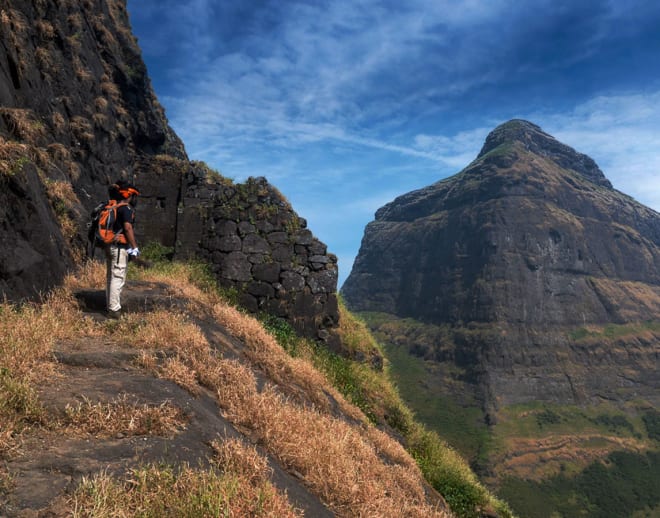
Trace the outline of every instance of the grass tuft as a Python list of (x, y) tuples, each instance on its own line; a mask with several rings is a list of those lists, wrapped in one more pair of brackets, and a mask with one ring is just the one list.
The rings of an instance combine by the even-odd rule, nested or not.
[(181, 429), (185, 423), (185, 419), (181, 410), (167, 401), (159, 405), (147, 405), (129, 401), (128, 395), (122, 394), (112, 401), (105, 403), (93, 403), (86, 398), (76, 406), (67, 405), (64, 411), (62, 426), (70, 433), (75, 433), (91, 435), (98, 437), (111, 437), (120, 433), (131, 436), (141, 435), (170, 435)]
[(287, 500), (286, 496), (279, 492), (267, 481), (256, 482), (242, 475), (230, 471), (220, 472), (213, 468), (205, 470), (181, 467), (151, 465), (138, 469), (132, 470), (128, 479), (124, 481), (105, 473), (84, 479), (70, 501), (74, 517), (94, 517), (139, 516), (145, 518), (190, 518), (219, 516), (263, 516), (294, 517), (299, 515)]

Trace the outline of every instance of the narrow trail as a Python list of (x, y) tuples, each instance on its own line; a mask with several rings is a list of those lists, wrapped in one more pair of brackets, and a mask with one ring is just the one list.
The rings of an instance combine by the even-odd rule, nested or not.
[[(212, 454), (211, 441), (232, 438), (250, 440), (223, 417), (214, 394), (203, 387), (194, 395), (171, 381), (155, 377), (136, 362), (142, 351), (107, 337), (91, 337), (58, 342), (54, 349), (54, 374), (37, 388), (39, 397), (50, 420), (64, 414), (66, 408), (86, 403), (109, 403), (120, 398), (133, 404), (154, 406), (167, 404), (181, 410), (184, 424), (175, 431), (166, 435), (154, 435), (121, 431), (108, 436), (101, 434), (86, 434), (50, 426), (37, 427), (24, 435), (19, 452), (5, 463), (13, 484), (6, 503), (0, 502), (0, 517), (49, 517), (70, 516), (70, 504), (66, 501), (84, 478), (103, 472), (120, 475), (149, 463), (173, 465), (187, 464), (193, 467), (208, 467)], [(291, 503), (310, 517), (334, 516), (295, 476), (286, 472), (272, 457), (260, 448), (261, 453), (268, 458), (272, 473), (270, 480), (276, 488), (286, 492)], [(162, 283), (132, 282), (126, 292), (126, 309), (130, 312), (147, 312), (159, 308), (185, 308), (187, 301), (170, 296)], [(215, 321), (199, 321), (200, 326), (210, 342), (223, 356), (240, 359), (244, 346)], [(103, 325), (104, 292), (98, 291), (80, 291), (75, 294), (85, 314)], [(161, 361), (171, 354), (161, 350), (156, 355)]]

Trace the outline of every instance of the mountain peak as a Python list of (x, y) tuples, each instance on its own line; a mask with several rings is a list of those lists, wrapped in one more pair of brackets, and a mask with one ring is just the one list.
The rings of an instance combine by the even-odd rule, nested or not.
[(489, 133), (479, 155), (481, 157), (502, 144), (517, 142), (528, 145), (532, 143), (541, 144), (545, 141), (550, 140), (555, 141), (554, 137), (546, 133), (537, 125), (525, 120), (519, 119), (513, 119), (498, 126)]
[(487, 137), (477, 158), (481, 158), (501, 145), (518, 143), (528, 152), (542, 156), (553, 161), (562, 168), (573, 170), (581, 175), (596, 185), (612, 188), (610, 181), (606, 178), (593, 159), (560, 142), (544, 131), (537, 125), (523, 119), (513, 119), (496, 127)]

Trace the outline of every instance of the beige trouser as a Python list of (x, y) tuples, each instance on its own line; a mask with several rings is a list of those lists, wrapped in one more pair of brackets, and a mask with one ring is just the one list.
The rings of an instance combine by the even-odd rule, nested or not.
[(121, 293), (126, 280), (128, 261), (128, 254), (126, 248), (114, 246), (108, 246), (106, 250), (107, 281), (106, 286), (106, 297), (107, 309), (110, 311), (119, 311), (121, 308)]

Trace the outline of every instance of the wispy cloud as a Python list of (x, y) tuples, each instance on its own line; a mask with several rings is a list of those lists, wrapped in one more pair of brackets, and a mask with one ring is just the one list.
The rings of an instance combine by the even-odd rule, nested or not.
[(625, 95), (599, 96), (579, 105), (567, 113), (529, 115), (538, 119), (547, 131), (566, 143), (595, 159), (605, 174), (612, 182), (614, 187), (632, 196), (660, 212), (660, 90), (651, 92)]
[(515, 116), (533, 121), (565, 143), (594, 158), (615, 187), (660, 210), (660, 70), (656, 65), (660, 42), (657, 37), (660, 5), (646, 0), (582, 2), (491, 0), (333, 0), (328, 2), (209, 0), (129, 0), (129, 8), (156, 89), (173, 127), (182, 138), (191, 158), (202, 159), (234, 179), (264, 175), (289, 197), (301, 215), (308, 218), (311, 228), (348, 262), (357, 251), (363, 228), (377, 208), (408, 191), (419, 188), (462, 170), (476, 155), (490, 129)]
[[(245, 140), (261, 140), (267, 138), (291, 139), (294, 143), (318, 139), (338, 139), (423, 156), (426, 151), (398, 144), (386, 144), (378, 134), (397, 124), (402, 128), (406, 123), (411, 109), (432, 110), (433, 100), (447, 94), (468, 89), (476, 82), (484, 81), (487, 74), (482, 70), (472, 78), (464, 77), (467, 67), (478, 67), (485, 58), (472, 37), (463, 40), (457, 37), (458, 31), (473, 27), (496, 16), (503, 7), (502, 3), (466, 1), (460, 5), (417, 1), (397, 7), (374, 1), (319, 4), (278, 3), (255, 9), (239, 38), (240, 44), (224, 47), (209, 43), (208, 25), (210, 2), (198, 0), (184, 9), (180, 6), (173, 9), (180, 27), (177, 36), (185, 32), (191, 36), (181, 40), (189, 59), (177, 62), (179, 70), (171, 73), (178, 79), (165, 103), (172, 122), (190, 138), (206, 135), (212, 126), (217, 137), (225, 138), (231, 133)], [(172, 50), (172, 41), (162, 45)], [(488, 44), (483, 35), (480, 47)]]

